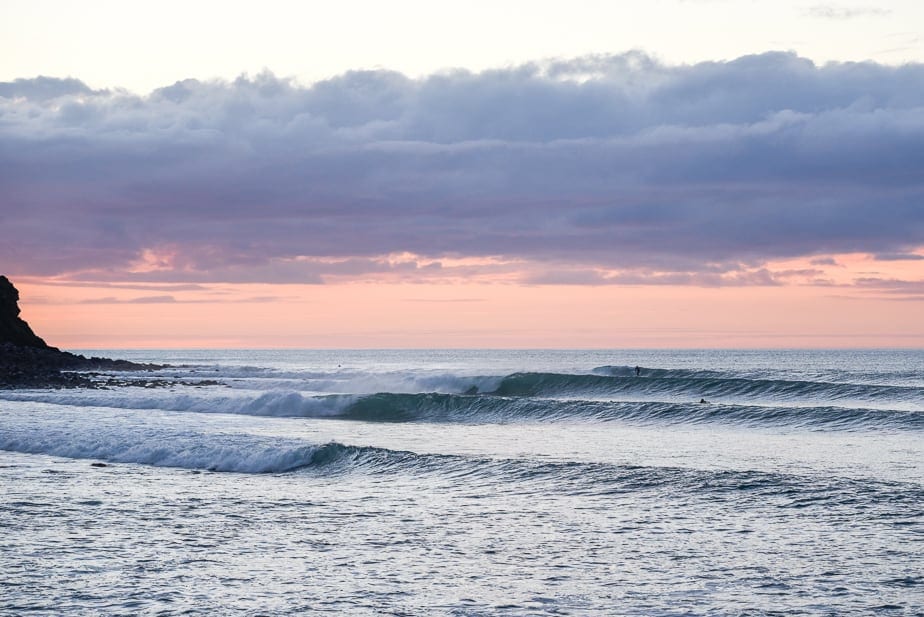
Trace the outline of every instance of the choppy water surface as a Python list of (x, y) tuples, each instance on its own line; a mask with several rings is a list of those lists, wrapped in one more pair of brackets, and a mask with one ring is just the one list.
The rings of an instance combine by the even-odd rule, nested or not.
[[(112, 352), (107, 354), (177, 366), (142, 376), (184, 382), (165, 388), (0, 392), (0, 613), (14, 615), (195, 614), (693, 615), (920, 615), (924, 601), (924, 352), (478, 352), (474, 351), (276, 352)], [(209, 379), (221, 385), (191, 385)]]

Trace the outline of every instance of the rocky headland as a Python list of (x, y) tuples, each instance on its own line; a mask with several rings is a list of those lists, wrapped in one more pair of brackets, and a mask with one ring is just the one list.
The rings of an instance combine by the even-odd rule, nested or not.
[(129, 361), (95, 357), (88, 358), (47, 345), (45, 341), (34, 333), (28, 323), (20, 317), (19, 292), (6, 276), (0, 275), (0, 389), (23, 388), (73, 388), (78, 387), (95, 388), (122, 385), (122, 381), (111, 377), (100, 377), (99, 371), (150, 371), (167, 368), (161, 365), (133, 363)]

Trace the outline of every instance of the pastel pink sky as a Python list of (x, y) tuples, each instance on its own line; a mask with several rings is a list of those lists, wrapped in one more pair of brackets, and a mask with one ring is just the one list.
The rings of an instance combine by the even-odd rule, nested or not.
[(204, 284), (188, 290), (189, 285), (71, 282), (64, 279), (27, 278), (15, 281), (21, 291), (24, 318), (51, 344), (71, 349), (120, 348), (288, 347), (293, 348), (773, 348), (924, 347), (924, 286), (906, 283), (924, 280), (924, 260), (878, 261), (867, 255), (837, 255), (827, 266), (793, 261), (768, 264), (771, 272), (812, 271), (811, 279), (789, 273), (787, 281), (777, 285), (715, 286), (679, 285), (530, 285), (492, 274), (469, 276), (470, 280), (418, 280), (384, 277), (310, 285), (286, 284)]

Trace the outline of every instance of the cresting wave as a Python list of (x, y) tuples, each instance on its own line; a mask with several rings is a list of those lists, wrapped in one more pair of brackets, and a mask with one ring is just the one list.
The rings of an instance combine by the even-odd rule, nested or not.
[(92, 459), (113, 463), (133, 463), (153, 466), (240, 473), (282, 473), (304, 468), (321, 467), (351, 462), (366, 452), (375, 452), (374, 448), (349, 447), (338, 443), (314, 444), (288, 440), (276, 440), (231, 434), (215, 434), (183, 433), (161, 430), (139, 429), (129, 432), (77, 432), (52, 428), (39, 431), (26, 428), (6, 432), (0, 439), (0, 450), (32, 454), (42, 454), (77, 459)]
[(728, 499), (775, 504), (781, 508), (842, 507), (868, 516), (869, 510), (887, 504), (892, 516), (903, 518), (917, 516), (924, 491), (920, 485), (910, 483), (833, 478), (805, 478), (797, 475), (743, 470), (719, 470), (522, 459), (501, 459), (416, 453), (372, 447), (351, 446), (335, 442), (316, 444), (293, 439), (274, 439), (244, 434), (181, 433), (145, 428), (105, 432), (53, 429), (40, 431), (22, 428), (0, 437), (0, 450), (117, 463), (251, 474), (307, 472), (325, 475), (349, 473), (391, 474), (452, 480), (454, 485), (462, 477), (468, 490), (483, 488), (534, 495), (551, 489), (573, 495), (598, 496), (632, 493), (662, 496), (667, 492), (698, 499)]
[(850, 408), (830, 406), (812, 407), (782, 407), (747, 405), (706, 405), (694, 403), (539, 399), (486, 395), (415, 394), (411, 395), (382, 393), (358, 398), (343, 408), (337, 417), (374, 422), (487, 422), (544, 421), (627, 421), (656, 424), (689, 423), (733, 423), (760, 426), (780, 425), (809, 428), (850, 430), (868, 428), (906, 430), (924, 429), (924, 412)]
[(870, 377), (843, 371), (819, 375), (818, 379), (785, 379), (756, 372), (736, 372), (705, 370), (645, 368), (639, 377), (631, 366), (602, 366), (585, 373), (522, 372), (505, 375), (458, 375), (436, 372), (397, 371), (388, 373), (338, 372), (281, 372), (264, 369), (230, 367), (226, 369), (208, 368), (204, 373), (196, 370), (181, 374), (185, 377), (208, 377), (229, 380), (253, 389), (266, 389), (260, 384), (302, 391), (360, 394), (383, 392), (408, 394), (424, 392), (453, 393), (473, 392), (506, 396), (533, 397), (579, 395), (668, 395), (687, 398), (714, 397), (787, 401), (805, 399), (877, 401), (886, 400), (910, 401), (924, 405), (924, 387), (920, 386), (920, 375), (913, 379), (909, 373), (879, 375), (888, 378), (888, 383), (868, 382)]
[(826, 405), (699, 404), (695, 402), (632, 401), (502, 396), (497, 394), (381, 393), (366, 395), (312, 395), (289, 391), (273, 392), (235, 391), (231, 390), (182, 392), (153, 391), (141, 388), (123, 388), (114, 391), (10, 392), (2, 394), (6, 400), (47, 403), (77, 407), (93, 407), (304, 418), (335, 418), (368, 422), (507, 423), (519, 422), (618, 421), (649, 424), (731, 424), (751, 426), (783, 426), (816, 430), (924, 430), (924, 411)]
[(510, 396), (550, 396), (580, 393), (589, 394), (666, 394), (713, 398), (724, 397), (756, 398), (765, 397), (774, 400), (824, 399), (831, 400), (894, 400), (924, 402), (924, 387), (772, 379), (757, 379), (741, 377), (719, 377), (696, 371), (651, 371), (649, 376), (624, 376), (620, 370), (616, 375), (596, 374), (518, 373), (505, 377), (492, 394)]
[(350, 394), (360, 394), (376, 392), (413, 393), (420, 392), (461, 392), (474, 388), (481, 392), (490, 392), (496, 388), (503, 376), (479, 376), (455, 374), (437, 370), (369, 372), (347, 368), (330, 371), (304, 370), (280, 370), (271, 368), (205, 365), (184, 365), (152, 372), (122, 372), (118, 376), (143, 381), (154, 379), (178, 380), (193, 384), (202, 379), (219, 380), (228, 385), (255, 390), (276, 390), (283, 389), (303, 391)]
[(683, 368), (666, 368), (638, 367), (620, 365), (605, 365), (594, 368), (591, 372), (595, 374), (624, 377), (687, 378), (725, 379), (729, 378), (758, 379), (776, 379), (790, 376), (795, 377), (797, 381), (883, 385), (916, 385), (921, 383), (921, 374), (914, 370), (889, 369), (872, 371), (854, 370), (842, 367), (834, 368), (817, 368), (805, 367), (785, 369), (780, 367), (768, 368), (740, 368), (731, 370)]

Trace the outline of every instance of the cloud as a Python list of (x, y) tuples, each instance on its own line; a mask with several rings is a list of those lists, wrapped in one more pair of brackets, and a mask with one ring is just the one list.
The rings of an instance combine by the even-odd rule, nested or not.
[(819, 66), (794, 54), (774, 52), (727, 61), (668, 67), (641, 53), (547, 61), (482, 72), (447, 71), (416, 79), (389, 71), (355, 71), (308, 86), (266, 73), (229, 82), (185, 80), (142, 97), (123, 91), (94, 91), (75, 80), (34, 79), (0, 84), (0, 259), (9, 274), (155, 283), (258, 282), (315, 283), (385, 273), (408, 278), (452, 274), (441, 262), (453, 259), (494, 259), (505, 263), (566, 264), (565, 273), (619, 270), (640, 279), (649, 271), (682, 283), (723, 279), (715, 272), (758, 271), (768, 260), (858, 252), (883, 255), (913, 253), (924, 237), (924, 181), (918, 161), (924, 160), (924, 65), (885, 66), (873, 63), (836, 63)]
[(912, 253), (884, 253), (882, 254), (878, 254), (874, 256), (875, 260), (880, 261), (917, 261), (924, 260), (924, 255)]
[(586, 270), (550, 270), (528, 276), (525, 280), (526, 284), (543, 285), (677, 285), (705, 287), (776, 286), (784, 284), (788, 278), (799, 281), (810, 280), (814, 284), (828, 284), (821, 277), (823, 271), (815, 269), (807, 269), (772, 271), (766, 268), (748, 269), (743, 268), (726, 272), (711, 271), (691, 272), (655, 272), (647, 271), (605, 272)]
[(146, 296), (129, 299), (120, 299), (113, 297), (92, 298), (80, 301), (81, 304), (149, 304), (172, 303), (178, 302), (175, 297), (168, 295), (161, 295), (159, 296)]
[(32, 278), (17, 279), (29, 283), (61, 287), (83, 288), (82, 287), (141, 290), (152, 292), (156, 291), (165, 292), (211, 291), (209, 287), (198, 284), (153, 284), (99, 281), (93, 282), (69, 279), (56, 280), (52, 279)]
[(891, 299), (898, 300), (924, 301), (924, 279), (920, 280), (914, 280), (874, 277), (863, 277), (855, 279), (854, 283), (857, 287), (878, 293), (884, 294)]
[(891, 14), (891, 10), (880, 8), (882, 7), (841, 7), (828, 4), (824, 5), (817, 5), (807, 8), (806, 13), (811, 17), (836, 20), (843, 20), (861, 17), (882, 17)]
[(528, 276), (524, 282), (533, 285), (602, 285), (611, 284), (612, 278), (601, 272), (590, 270), (556, 270), (555, 269)]
[(122, 299), (111, 296), (84, 299), (76, 302), (80, 304), (179, 304), (188, 304), (217, 303), (226, 304), (230, 303), (259, 304), (276, 302), (285, 298), (278, 296), (254, 296), (229, 299), (216, 297), (181, 300), (177, 300), (174, 296), (164, 295), (162, 296), (146, 296), (127, 299)]
[(12, 82), (6, 82), (0, 83), (0, 97), (11, 99), (20, 98), (35, 102), (42, 102), (71, 95), (77, 96), (106, 94), (106, 91), (93, 91), (80, 80), (72, 78), (54, 78), (41, 76), (33, 79), (17, 79)]

